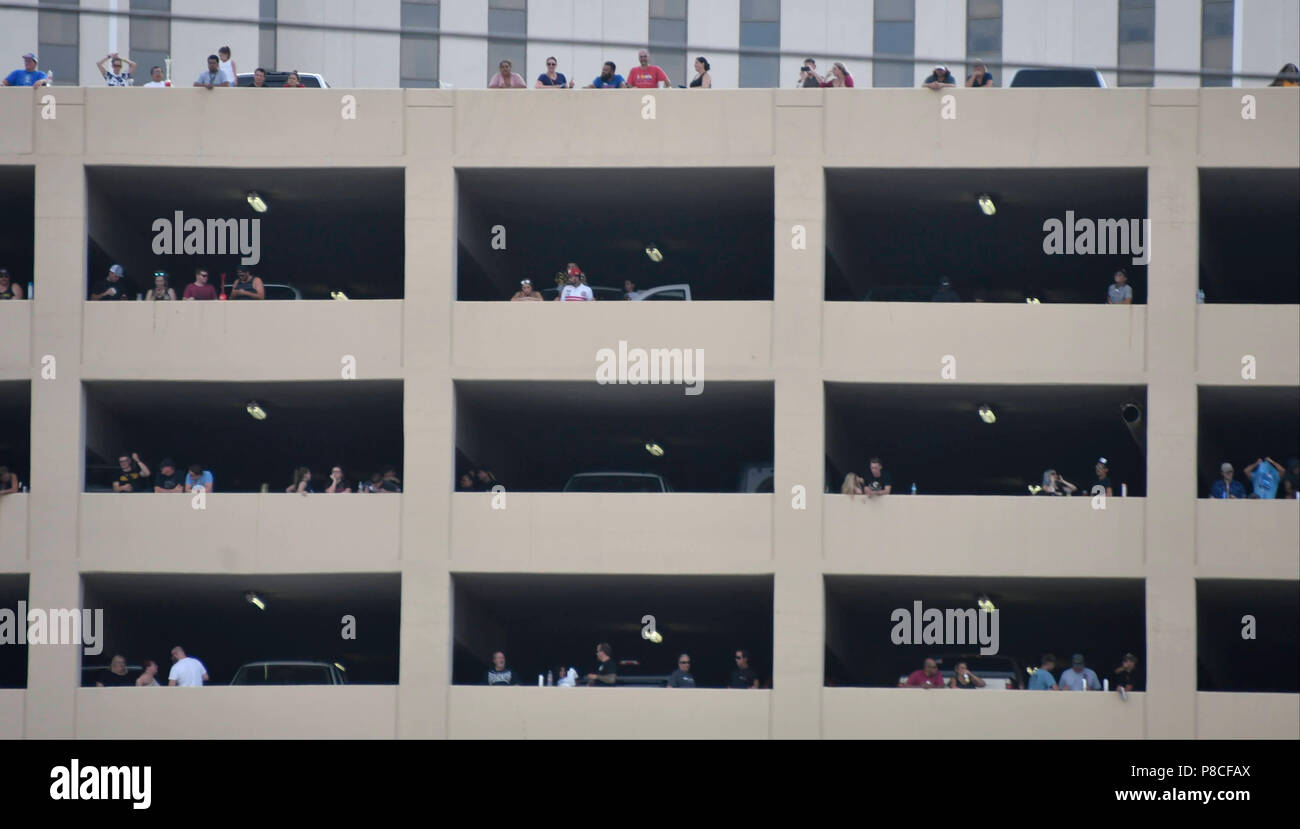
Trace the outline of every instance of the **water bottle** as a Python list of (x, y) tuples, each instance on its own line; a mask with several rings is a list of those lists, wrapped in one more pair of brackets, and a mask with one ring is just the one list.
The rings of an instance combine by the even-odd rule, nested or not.
[(910, 494), (914, 496), (917, 495), (917, 488), (915, 483), (913, 481), (910, 488)]
[(553, 672), (550, 670), (548, 670), (546, 680), (546, 686), (554, 686), (554, 681)]
[(1198, 289), (1197, 294), (1197, 304), (1204, 304), (1205, 300), (1205, 293), (1203, 289)]
[(27, 285), (27, 297), (29, 300), (33, 298), (33, 282), (29, 281)]
[(544, 683), (544, 679), (543, 675), (539, 673), (538, 678), (538, 687), (542, 687)]

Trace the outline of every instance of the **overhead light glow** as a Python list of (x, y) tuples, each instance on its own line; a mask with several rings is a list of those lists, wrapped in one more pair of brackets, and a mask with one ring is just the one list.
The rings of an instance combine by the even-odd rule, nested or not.
[(1031, 296), (1026, 298), (1026, 304), (1041, 304), (1039, 298)]
[(250, 416), (259, 421), (265, 420), (268, 416), (267, 411), (256, 401), (249, 401), (246, 405), (246, 410)]
[(981, 595), (977, 601), (978, 606), (981, 611), (992, 612), (996, 609), (994, 604), (987, 595)]
[(978, 413), (981, 420), (987, 424), (993, 424), (996, 420), (996, 416), (992, 409), (987, 404), (979, 407)]
[(977, 197), (978, 204), (982, 212), (988, 216), (993, 216), (996, 212), (996, 207), (991, 197), (987, 194), (983, 194)]
[(655, 457), (662, 457), (664, 454), (664, 450), (662, 446), (655, 442), (647, 442), (644, 447), (646, 451)]
[(245, 600), (260, 610), (266, 610), (266, 604), (262, 598), (257, 594), (253, 592), (248, 592), (245, 597)]
[(262, 213), (267, 212), (268, 206), (265, 200), (255, 191), (250, 191), (247, 195), (247, 201), (250, 206), (255, 212)]
[(656, 263), (662, 262), (663, 254), (657, 246), (651, 244), (646, 246), (645, 251), (646, 254), (650, 260)]
[(340, 291), (331, 291), (330, 295), (332, 299), (337, 300), (348, 300), (348, 298), (344, 292)]

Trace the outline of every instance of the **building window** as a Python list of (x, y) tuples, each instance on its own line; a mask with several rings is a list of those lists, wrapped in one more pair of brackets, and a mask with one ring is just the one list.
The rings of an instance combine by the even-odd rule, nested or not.
[[(741, 0), (740, 35), (739, 86), (743, 88), (770, 88), (779, 86), (779, 56), (774, 52), (780, 48), (780, 0)], [(756, 49), (773, 50), (771, 54), (762, 53), (746, 54), (745, 49)]]
[(60, 85), (79, 85), (79, 15), (75, 10), (79, 5), (79, 0), (40, 0), (38, 15), (38, 71), (54, 72), (54, 82)]
[(873, 55), (877, 57), (873, 62), (873, 87), (912, 87), (916, 81), (914, 65), (911, 61), (881, 61), (880, 57), (913, 57), (915, 53), (915, 0), (876, 0), (874, 6)]
[[(973, 61), (982, 60), (993, 77), (995, 85), (1006, 85), (1002, 72), (1001, 60), (1002, 54), (1002, 0), (967, 0), (967, 23), (966, 54), (969, 61), (966, 68), (968, 76), (973, 68)], [(964, 84), (964, 78), (958, 79)]]
[(521, 74), (527, 84), (526, 48), (527, 20), (527, 0), (490, 0), (488, 22), (488, 70), (484, 85), (495, 75), (502, 60), (509, 60), (512, 64), (512, 72)]
[(278, 17), (278, 0), (259, 0), (259, 33), (258, 65), (268, 71), (276, 69), (277, 59), (277, 30), (276, 21)]
[(439, 40), (437, 35), (429, 33), (405, 33), (407, 29), (437, 30), (440, 24), (440, 5), (436, 0), (404, 0), (401, 4), (401, 26), (404, 31), (400, 43), (400, 83), (401, 87), (434, 88), (439, 87)]
[[(151, 70), (153, 66), (161, 67), (166, 78), (167, 66), (166, 61), (170, 53), (170, 20), (166, 18), (147, 18), (131, 17), (129, 35), (130, 51), (129, 57), (137, 63), (135, 82), (139, 86), (150, 81)], [(130, 0), (130, 11), (144, 11), (166, 15), (171, 13), (171, 0)], [(173, 67), (173, 70), (183, 75), (188, 67)]]
[[(1155, 0), (1120, 0), (1119, 6), (1118, 49), (1118, 60), (1121, 67), (1154, 67), (1155, 4)], [(1149, 87), (1154, 85), (1154, 75), (1148, 72), (1122, 72), (1117, 73), (1117, 85), (1123, 87)]]
[(687, 39), (687, 0), (649, 0), (649, 33), (651, 62), (663, 68), (673, 83), (679, 85), (688, 83), (693, 76), (693, 71), (689, 75), (686, 49)]
[[(1230, 0), (1204, 0), (1202, 8), (1202, 38), (1201, 61), (1203, 71), (1231, 72), (1233, 67), (1234, 1)], [(1202, 77), (1202, 86), (1232, 86), (1233, 77), (1227, 75), (1220, 77)]]

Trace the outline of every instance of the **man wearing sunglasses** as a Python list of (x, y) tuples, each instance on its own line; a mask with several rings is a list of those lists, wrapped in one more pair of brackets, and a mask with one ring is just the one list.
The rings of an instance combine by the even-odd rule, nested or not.
[(679, 656), (676, 669), (669, 676), (666, 688), (696, 688), (696, 682), (691, 672), (691, 657), (684, 653)]
[(742, 649), (736, 649), (734, 653), (734, 660), (735, 666), (731, 672), (728, 687), (740, 689), (759, 689), (760, 681), (756, 672), (750, 667), (748, 650)]

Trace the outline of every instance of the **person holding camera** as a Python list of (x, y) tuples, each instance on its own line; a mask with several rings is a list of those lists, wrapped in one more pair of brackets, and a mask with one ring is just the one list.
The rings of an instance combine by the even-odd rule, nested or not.
[(801, 66), (797, 86), (801, 88), (820, 88), (823, 84), (823, 78), (816, 72), (816, 61), (810, 58), (805, 60)]

